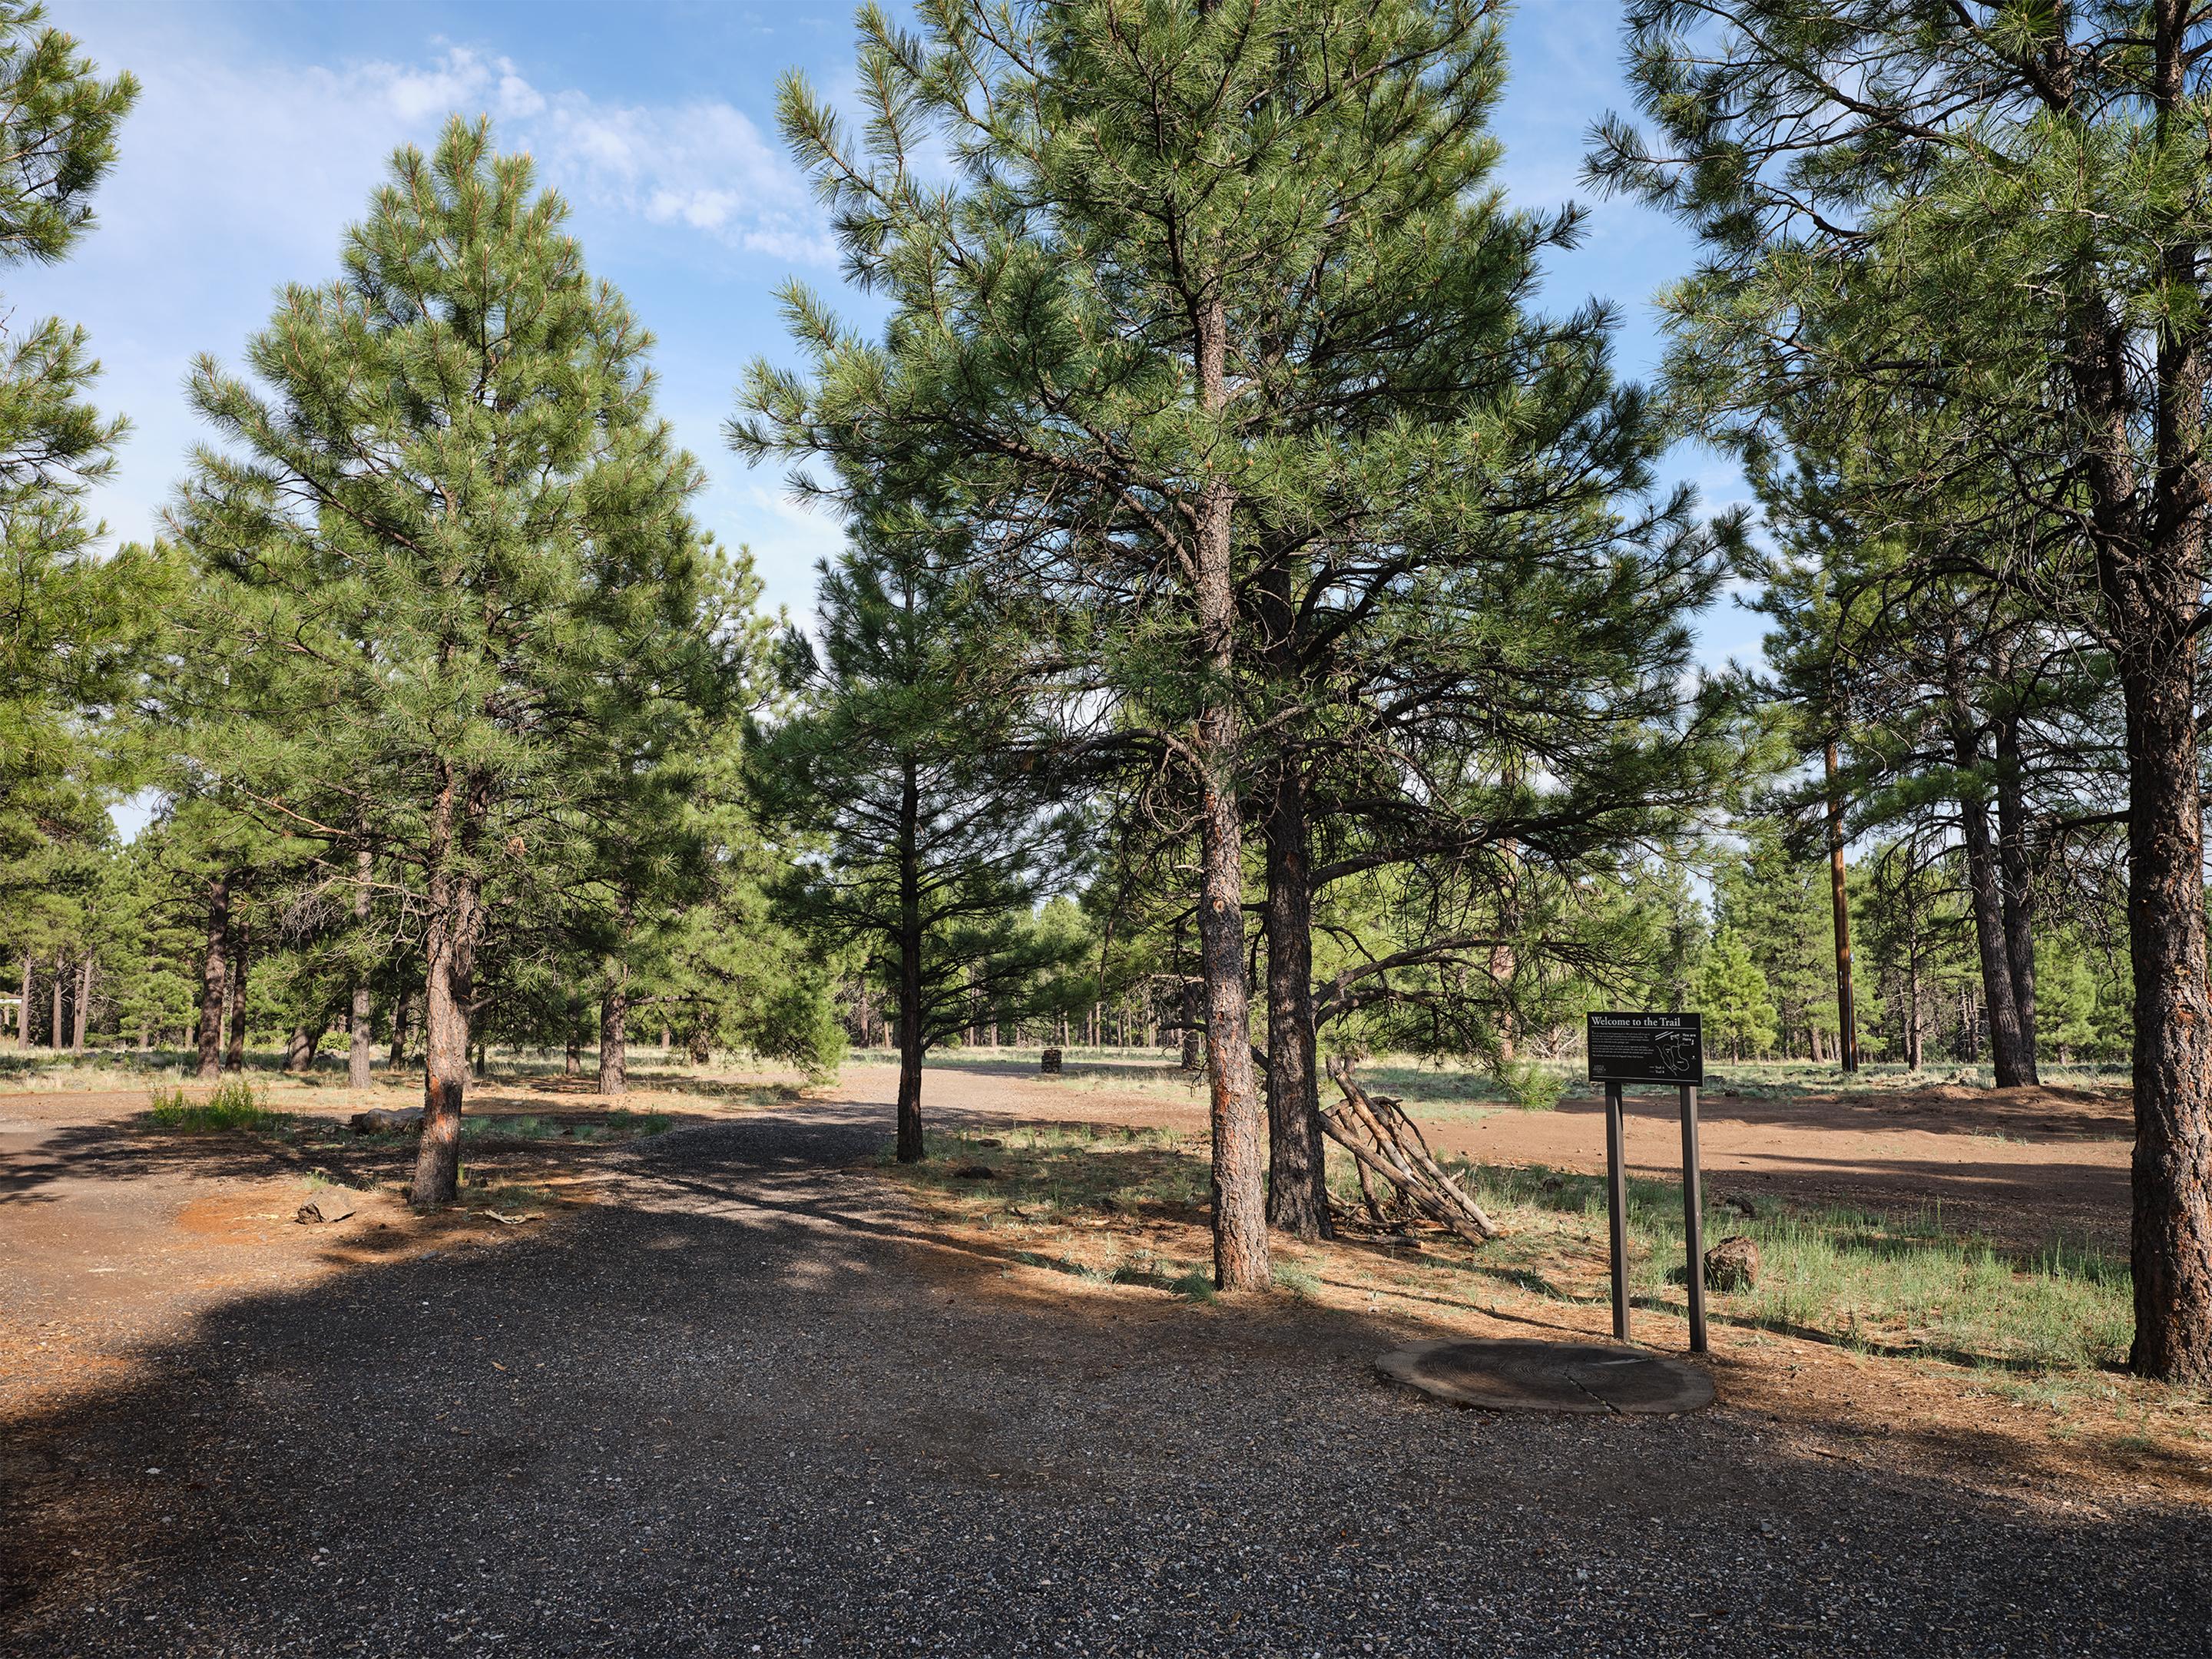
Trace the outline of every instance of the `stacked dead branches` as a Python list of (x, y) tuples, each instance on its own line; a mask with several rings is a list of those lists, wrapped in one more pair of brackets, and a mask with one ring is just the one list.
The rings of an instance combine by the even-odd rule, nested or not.
[(1419, 1129), (1393, 1097), (1369, 1095), (1353, 1079), (1349, 1063), (1338, 1058), (1328, 1062), (1328, 1074), (1342, 1093), (1342, 1101), (1323, 1110), (1326, 1133), (1353, 1157), (1367, 1210), (1378, 1224), (1388, 1224), (1391, 1218), (1374, 1184), (1377, 1175), (1391, 1184), (1414, 1212), (1474, 1244), (1500, 1237), (1501, 1230), (1474, 1200), (1433, 1158)]

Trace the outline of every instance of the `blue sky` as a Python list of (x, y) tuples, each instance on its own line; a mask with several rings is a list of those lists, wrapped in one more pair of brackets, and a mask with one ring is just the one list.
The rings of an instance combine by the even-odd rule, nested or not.
[[(503, 147), (528, 149), (574, 207), (573, 224), (594, 270), (619, 285), (657, 338), (663, 408), (710, 476), (701, 517), (725, 542), (750, 546), (771, 604), (808, 610), (813, 563), (839, 544), (836, 525), (787, 501), (778, 473), (744, 469), (718, 436), (744, 365), (757, 355), (787, 355), (773, 291), (793, 274), (832, 294), (841, 287), (821, 216), (774, 136), (775, 82), (793, 66), (834, 96), (851, 84), (850, 3), (561, 3), (556, 0), (289, 3), (284, 0), (52, 0), (51, 13), (108, 70), (129, 67), (145, 85), (142, 102), (121, 135), (122, 158), (98, 201), (101, 226), (65, 266), (10, 273), (6, 304), (24, 317), (54, 313), (87, 325), (105, 368), (99, 401), (128, 414), (136, 428), (98, 507), (119, 538), (149, 536), (198, 432), (180, 391), (190, 359), (202, 350), (234, 364), (284, 282), (328, 279), (343, 227), (361, 216), (394, 147), (430, 140), (450, 110), (490, 114)], [(1497, 127), (1506, 148), (1504, 182), (1516, 201), (1553, 205), (1574, 197), (1586, 129), (1607, 108), (1624, 107), (1616, 10), (1607, 3), (1528, 0), (1508, 25), (1514, 72)], [(1547, 299), (1561, 310), (1595, 293), (1622, 307), (1624, 370), (1646, 373), (1658, 349), (1648, 296), (1690, 263), (1688, 242), (1674, 226), (1638, 205), (1596, 202), (1585, 247), (1557, 262)], [(1726, 605), (1707, 617), (1700, 637), (1708, 659), (1756, 653), (1755, 619)], [(1717, 508), (1741, 493), (1739, 475), (1720, 458), (1685, 451), (1674, 463)]]

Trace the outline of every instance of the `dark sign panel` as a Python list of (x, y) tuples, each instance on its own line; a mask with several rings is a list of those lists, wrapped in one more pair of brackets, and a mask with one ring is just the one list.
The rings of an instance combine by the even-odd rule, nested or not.
[(1587, 1017), (1588, 1078), (1591, 1082), (1654, 1084), (1703, 1086), (1701, 1016), (1696, 1013), (1593, 1012)]

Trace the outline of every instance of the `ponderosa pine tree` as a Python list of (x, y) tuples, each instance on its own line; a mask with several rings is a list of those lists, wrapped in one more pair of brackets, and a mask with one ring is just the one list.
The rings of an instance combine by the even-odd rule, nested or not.
[(1066, 785), (1062, 746), (1040, 714), (1034, 666), (1041, 641), (990, 595), (983, 574), (966, 567), (961, 530), (902, 513), (866, 523), (847, 554), (822, 568), (817, 592), (820, 646), (793, 632), (787, 641), (793, 714), (764, 735), (750, 758), (751, 788), (764, 821), (785, 836), (793, 867), (775, 891), (781, 913), (799, 929), (861, 952), (890, 985), (900, 1060), (896, 1152), (902, 1162), (923, 1158), (922, 1063), (930, 1048), (971, 1024), (979, 1004), (1016, 1019), (1028, 1012), (1042, 970), (1067, 955), (1025, 922), (1033, 906), (1070, 877), (1078, 861), (1083, 817), (1058, 799)]
[[(747, 453), (836, 456), (845, 471), (963, 477), (982, 545), (1007, 585), (1096, 617), (1103, 641), (1089, 690), (1118, 699), (1121, 730), (1173, 767), (1199, 849), (1195, 919), (1212, 1102), (1216, 1279), (1228, 1289), (1267, 1285), (1267, 1200), (1246, 981), (1246, 832), (1263, 823), (1275, 889), (1270, 1042), (1285, 1129), (1277, 1153), (1304, 1159), (1285, 1223), (1309, 1231), (1318, 1174), (1304, 952), (1302, 765), (1278, 765), (1271, 742), (1249, 730), (1255, 688), (1287, 635), (1264, 617), (1337, 606), (1323, 633), (1359, 624), (1407, 572), (1454, 542), (1429, 532), (1457, 511), (1455, 535), (1515, 493), (1499, 482), (1529, 453), (1529, 477), (1582, 462), (1557, 517), (1584, 511), (1642, 463), (1645, 435), (1612, 419), (1599, 313), (1559, 329), (1525, 326), (1517, 312), (1544, 249), (1572, 240), (1574, 217), (1504, 212), (1483, 188), (1496, 149), (1480, 130), (1503, 71), (1492, 5), (1276, 0), (1243, 7), (1014, 7), (933, 0), (917, 39), (863, 11), (860, 78), (871, 118), (860, 144), (797, 82), (786, 89), (785, 132), (835, 209), (853, 273), (893, 304), (884, 347), (866, 345), (795, 290), (791, 312), (813, 377), (757, 369), (734, 436)], [(961, 161), (954, 188), (918, 175), (912, 159), (940, 143)], [(1324, 671), (1260, 705), (1336, 696)]]
[(2212, 1379), (2212, 995), (2208, 984), (2198, 684), (2206, 601), (2207, 374), (2212, 348), (2212, 161), (2201, 118), (2212, 81), (2212, 21), (2185, 0), (2027, 5), (1987, 0), (1638, 0), (1626, 17), (1633, 82), (1658, 141), (1614, 118), (1600, 129), (1593, 172), (1676, 213), (1698, 230), (1705, 256), (1697, 274), (1664, 298), (1679, 342), (1671, 382), (1717, 438), (1754, 441), (1771, 409), (1825, 407), (1839, 437), (1904, 398), (1956, 410), (1954, 465), (2004, 482), (2023, 509), (2063, 512), (2070, 529), (2033, 586), (2044, 592), (2064, 580), (2089, 599), (2079, 614), (2111, 655), (2124, 708), (2135, 1042), (2132, 1253), (2136, 1372), (2179, 1381)]
[(431, 155), (402, 149), (365, 222), (348, 233), (336, 282), (287, 289), (271, 324), (247, 349), (255, 385), (203, 358), (192, 374), (192, 402), (230, 447), (202, 453), (173, 519), (201, 574), (176, 648), (222, 659), (224, 695), (189, 710), (194, 762), (270, 825), (324, 844), (347, 879), (364, 844), (422, 917), (428, 1050), (424, 1126), (411, 1194), (422, 1205), (453, 1198), (480, 951), (499, 895), (557, 875), (538, 866), (535, 848), (603, 772), (609, 696), (684, 720), (731, 667), (700, 611), (707, 555), (687, 507), (700, 474), (653, 412), (647, 337), (616, 291), (588, 276), (558, 197), (536, 190), (530, 159), (495, 154), (488, 125), (454, 119)]
[[(50, 866), (68, 862), (98, 843), (108, 829), (100, 789), (112, 747), (100, 725), (127, 695), (128, 674), (143, 641), (160, 566), (137, 550), (99, 557), (102, 527), (85, 515), (85, 491), (110, 471), (123, 421), (102, 416), (87, 398), (98, 370), (83, 330), (52, 317), (19, 325), (11, 314), (0, 327), (0, 905), (28, 907), (15, 930), (28, 935)], [(129, 74), (103, 81), (70, 36), (46, 25), (41, 6), (0, 2), (0, 266), (62, 261), (93, 224), (91, 197), (116, 158), (115, 132), (138, 94)]]

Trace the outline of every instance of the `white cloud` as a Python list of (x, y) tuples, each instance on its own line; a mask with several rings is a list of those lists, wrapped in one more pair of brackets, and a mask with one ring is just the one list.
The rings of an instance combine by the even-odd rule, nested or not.
[(123, 161), (101, 198), (102, 220), (143, 243), (168, 240), (191, 215), (250, 240), (327, 257), (335, 228), (359, 216), (398, 145), (431, 143), (449, 112), (492, 117), (501, 148), (531, 151), (544, 179), (581, 205), (697, 231), (731, 246), (828, 264), (835, 255), (803, 180), (745, 112), (723, 101), (694, 101), (675, 106), (625, 105), (534, 85), (512, 60), (465, 46), (433, 42), (418, 62), (368, 60), (329, 66), (241, 62), (143, 38), (98, 47), (102, 59), (139, 66), (146, 91), (126, 130)]
[[(757, 258), (738, 279), (763, 289), (794, 264), (833, 264), (834, 252), (802, 180), (745, 112), (717, 100), (637, 105), (536, 84), (508, 58), (470, 46), (431, 40), (416, 55), (315, 64), (273, 60), (264, 40), (196, 23), (182, 9), (88, 10), (70, 25), (97, 63), (137, 72), (144, 92), (123, 131), (118, 163), (98, 196), (99, 227), (63, 265), (10, 270), (0, 314), (59, 315), (86, 325), (106, 369), (95, 395), (103, 408), (129, 411), (135, 428), (94, 505), (119, 539), (150, 536), (192, 443), (206, 438), (180, 393), (192, 356), (204, 349), (235, 367), (240, 342), (264, 325), (281, 284), (331, 276), (344, 227), (361, 219), (398, 146), (432, 143), (449, 112), (492, 116), (501, 148), (532, 152), (543, 179), (572, 200), (587, 249), (623, 246), (623, 228), (675, 241), (648, 254), (665, 269), (690, 240), (709, 266)], [(704, 455), (717, 453), (717, 409), (685, 428)], [(763, 551), (800, 544), (790, 526), (769, 523)], [(764, 516), (739, 499), (740, 536)]]

